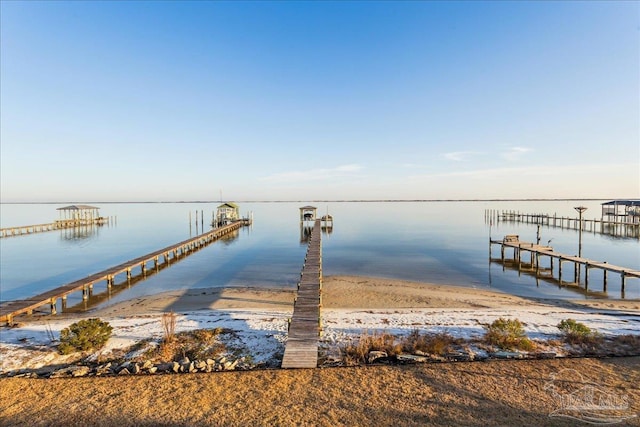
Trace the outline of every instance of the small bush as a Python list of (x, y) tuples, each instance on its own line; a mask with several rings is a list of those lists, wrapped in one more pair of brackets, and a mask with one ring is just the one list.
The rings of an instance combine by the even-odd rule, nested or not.
[(573, 319), (564, 319), (557, 326), (562, 332), (566, 341), (572, 344), (593, 344), (601, 340), (601, 335), (595, 331), (593, 331), (587, 326), (580, 322), (578, 322)]
[(534, 346), (532, 342), (526, 337), (522, 323), (517, 319), (509, 319), (499, 318), (493, 322), (490, 326), (486, 327), (485, 340), (489, 343), (497, 346), (502, 349), (509, 350), (517, 349), (522, 350), (532, 350)]
[(62, 354), (69, 354), (78, 351), (85, 351), (100, 348), (107, 342), (111, 335), (113, 329), (108, 322), (104, 322), (96, 318), (92, 318), (79, 321), (62, 330), (60, 334), (60, 343), (57, 350)]

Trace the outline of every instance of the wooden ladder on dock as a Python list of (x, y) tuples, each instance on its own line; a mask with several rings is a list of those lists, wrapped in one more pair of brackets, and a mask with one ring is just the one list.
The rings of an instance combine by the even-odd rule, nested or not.
[(289, 327), (288, 337), (281, 368), (316, 368), (318, 361), (318, 348), (321, 325), (320, 309), (321, 305), (322, 269), (321, 220), (317, 219), (312, 230), (305, 260), (302, 270), (293, 312)]

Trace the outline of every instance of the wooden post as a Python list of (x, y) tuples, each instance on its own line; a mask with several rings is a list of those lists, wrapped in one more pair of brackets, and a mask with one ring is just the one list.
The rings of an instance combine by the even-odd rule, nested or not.
[(88, 294), (88, 287), (86, 286), (84, 286), (82, 290), (82, 298), (83, 300), (87, 300), (89, 295)]
[(53, 315), (57, 314), (57, 306), (56, 308), (57, 302), (57, 298), (52, 298), (50, 301), (51, 314)]
[(626, 277), (625, 273), (623, 270), (621, 273), (621, 292), (625, 293)]
[(585, 262), (585, 291), (588, 291), (588, 279), (589, 267), (588, 263)]
[[(603, 291), (606, 292), (607, 290), (607, 271), (606, 267), (603, 271)], [(604, 264), (607, 264), (607, 262), (604, 262)]]
[(560, 285), (562, 282), (562, 257), (559, 257), (558, 267), (559, 273), (559, 279)]
[(63, 295), (65, 296), (62, 296), (61, 301), (62, 311), (65, 311), (67, 307), (67, 295)]

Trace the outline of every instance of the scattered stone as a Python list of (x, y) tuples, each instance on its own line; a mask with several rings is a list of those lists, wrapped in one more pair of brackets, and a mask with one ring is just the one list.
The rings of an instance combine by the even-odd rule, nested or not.
[(91, 368), (87, 366), (72, 366), (68, 368), (68, 371), (72, 377), (78, 377), (85, 376), (89, 374), (91, 370)]
[(148, 370), (152, 368), (153, 367), (153, 363), (149, 360), (146, 360), (142, 366), (143, 371), (144, 370)]
[(216, 362), (214, 362), (216, 361), (210, 358), (209, 357), (206, 361), (206, 364), (209, 366), (214, 366)]
[(452, 352), (445, 354), (445, 358), (449, 360), (458, 361), (469, 361), (473, 360), (473, 356), (467, 353), (461, 352)]
[(139, 364), (135, 363), (134, 362), (131, 366), (131, 373), (135, 374), (139, 374), (141, 370)]
[(64, 368), (62, 369), (61, 369), (53, 371), (49, 377), (50, 378), (54, 379), (57, 378), (67, 378), (71, 375), (68, 374), (68, 369)]
[(180, 371), (182, 367), (178, 362), (173, 362), (171, 366), (171, 370), (176, 373), (180, 372)]
[(158, 365), (157, 366), (157, 370), (160, 372), (168, 372), (172, 370), (173, 366), (173, 364), (171, 363), (162, 363)]
[(387, 353), (383, 351), (369, 351), (367, 359), (368, 363), (373, 363), (377, 360), (388, 357)]
[(429, 358), (424, 356), (409, 354), (401, 354), (397, 356), (397, 358), (398, 362), (403, 363), (422, 363), (426, 362), (430, 359)]
[(225, 356), (223, 356), (217, 360), (217, 363), (220, 364), (224, 364), (227, 360)]
[(190, 364), (191, 361), (190, 360), (188, 357), (185, 357), (178, 362), (179, 363), (182, 365), (186, 365)]
[(125, 368), (121, 369), (118, 373), (118, 375), (130, 375), (130, 372), (128, 368)]
[(237, 364), (238, 364), (238, 360), (236, 360), (232, 362), (230, 361), (228, 361), (224, 363), (223, 368), (225, 370), (234, 370)]
[(154, 366), (153, 366), (149, 368), (148, 367), (148, 372), (151, 374), (153, 374), (157, 372), (158, 370), (158, 368)]
[(522, 359), (524, 354), (517, 352), (503, 351), (493, 352), (492, 355), (493, 357), (501, 359)]
[(208, 365), (207, 364), (205, 361), (196, 361), (195, 363), (195, 367), (199, 370), (205, 370)]
[(556, 353), (554, 352), (540, 352), (542, 353), (538, 353), (537, 356), (542, 359), (551, 359), (556, 357)]

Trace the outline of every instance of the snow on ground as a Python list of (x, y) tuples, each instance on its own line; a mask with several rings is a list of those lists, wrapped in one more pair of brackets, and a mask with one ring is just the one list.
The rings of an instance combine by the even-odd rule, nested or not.
[[(239, 310), (228, 310), (222, 311), (212, 310), (177, 314), (176, 328), (175, 332), (179, 332), (204, 328), (211, 329), (220, 327), (233, 330), (235, 334), (233, 346), (246, 348), (256, 364), (270, 359), (274, 354), (282, 351), (287, 332), (287, 321), (290, 316), (291, 311)], [(0, 373), (22, 368), (36, 369), (54, 363), (63, 363), (71, 358), (68, 356), (61, 356), (57, 354), (53, 345), (60, 335), (60, 331), (78, 319), (56, 320), (42, 322), (34, 322), (18, 328), (0, 328)], [(162, 315), (141, 315), (123, 318), (102, 318), (113, 327), (112, 336), (103, 348), (90, 357), (94, 359), (118, 349), (125, 349), (145, 339), (161, 340), (163, 336)]]
[[(478, 338), (484, 334), (484, 325), (488, 325), (498, 318), (516, 318), (523, 322), (528, 337), (535, 339), (556, 338), (560, 334), (556, 326), (561, 320), (572, 318), (605, 335), (640, 334), (640, 313), (590, 309), (574, 310), (557, 307), (519, 307), (507, 309), (413, 309), (370, 310), (330, 309), (322, 310), (323, 330), (321, 341), (324, 346), (337, 345), (353, 339), (364, 333), (387, 332), (396, 335), (406, 335), (416, 328), (423, 332), (445, 332), (460, 338)], [(252, 310), (238, 310), (204, 310), (177, 314), (176, 332), (204, 328), (226, 328), (236, 331), (233, 346), (246, 348), (256, 363), (265, 361), (282, 351), (287, 335), (287, 323), (292, 311)], [(78, 319), (53, 319), (48, 321), (31, 322), (16, 328), (0, 328), (0, 373), (23, 368), (33, 369), (52, 364), (65, 363), (71, 356), (59, 356), (53, 345), (62, 330)], [(92, 357), (96, 358), (117, 349), (124, 349), (138, 342), (151, 338), (159, 341), (163, 337), (162, 314), (125, 317), (102, 318), (113, 326), (113, 334), (107, 345)]]
[(500, 317), (511, 319), (519, 319), (523, 324), (527, 337), (534, 339), (556, 338), (560, 335), (556, 324), (565, 319), (571, 318), (604, 335), (640, 334), (640, 313), (610, 312), (599, 310), (573, 310), (561, 308), (539, 307), (520, 307), (509, 309), (403, 309), (381, 310), (323, 310), (323, 341), (330, 343), (338, 343), (358, 336), (364, 332), (385, 332), (395, 335), (405, 335), (416, 329), (425, 332), (437, 333), (446, 332), (455, 337), (467, 339), (481, 337), (485, 332), (484, 328)]

